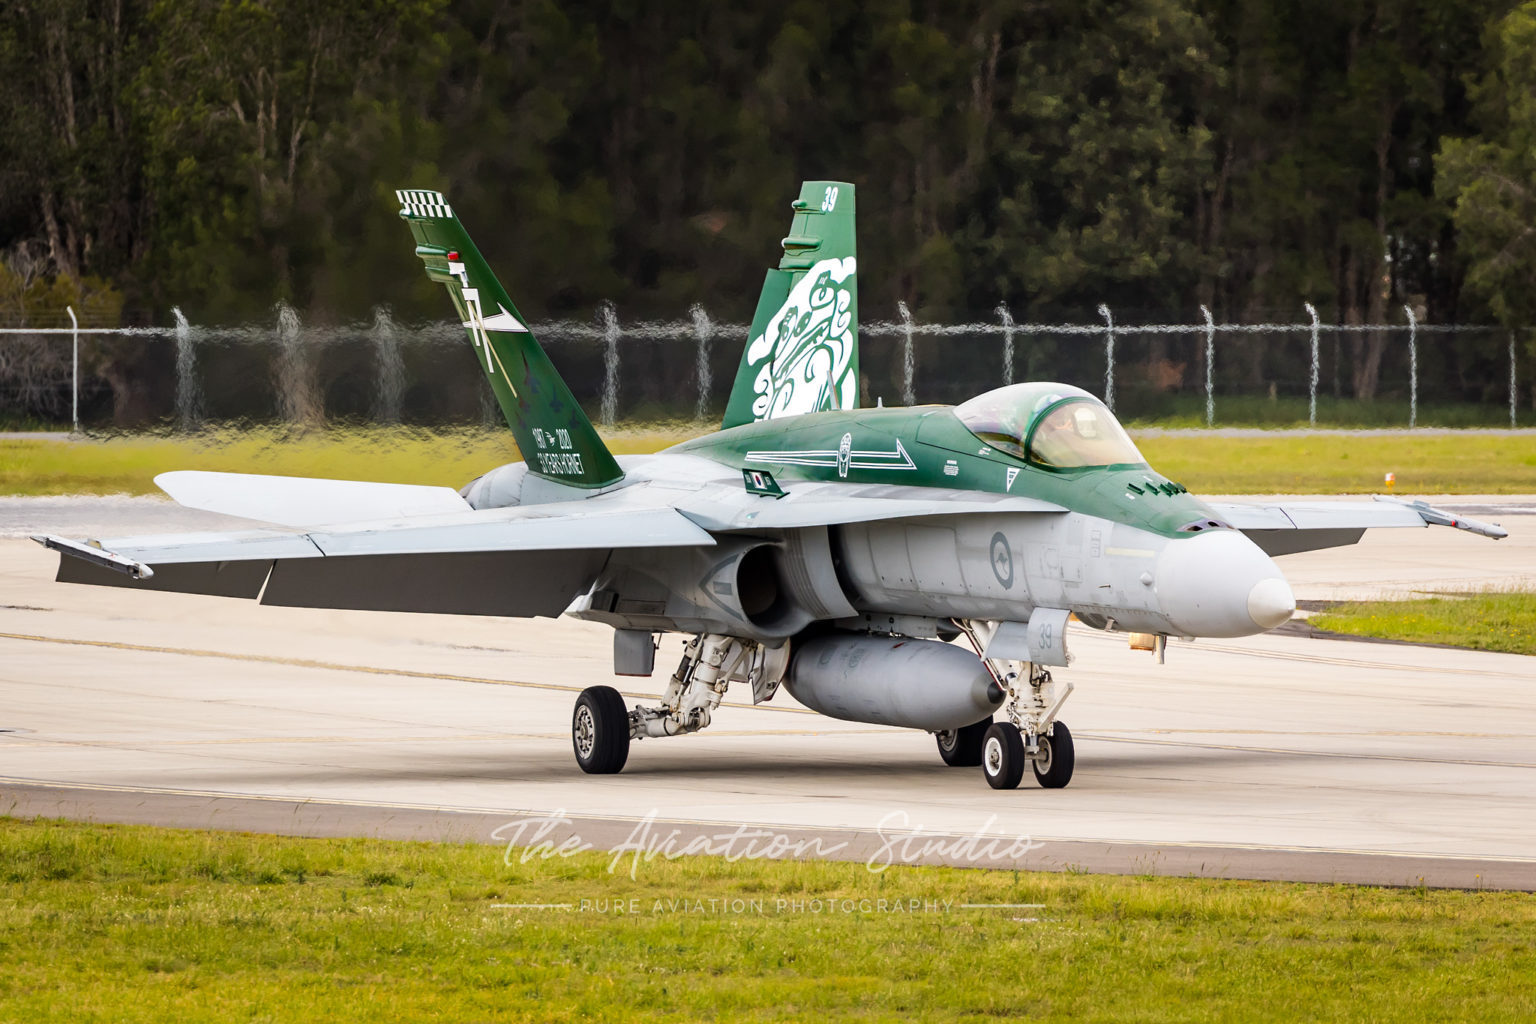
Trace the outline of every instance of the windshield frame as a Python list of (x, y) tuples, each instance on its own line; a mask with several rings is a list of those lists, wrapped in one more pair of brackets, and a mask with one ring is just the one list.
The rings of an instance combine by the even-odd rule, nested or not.
[[(1094, 397), (1087, 395), (1065, 395), (1036, 412), (1030, 422), (1028, 432), (1022, 440), (1024, 453), (1022, 459), (1035, 468), (1050, 472), (1071, 474), (1094, 470), (1120, 470), (1148, 468), (1149, 464), (1123, 426), (1108, 407)], [(1051, 415), (1063, 407), (1071, 404), (1084, 404), (1108, 414), (1109, 421), (1121, 434), (1140, 460), (1135, 462), (1121, 462), (1071, 466), (1057, 466), (1037, 459), (1034, 454), (1035, 436)]]

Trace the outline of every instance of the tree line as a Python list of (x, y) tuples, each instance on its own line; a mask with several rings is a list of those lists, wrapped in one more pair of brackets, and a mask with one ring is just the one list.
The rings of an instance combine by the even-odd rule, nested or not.
[[(849, 179), (859, 186), (862, 307), (868, 316), (905, 302), (919, 319), (970, 317), (1006, 302), (1017, 319), (1088, 318), (1101, 301), (1125, 315), (1187, 319), (1202, 304), (1222, 320), (1295, 319), (1303, 301), (1343, 324), (1399, 320), (1404, 304), (1431, 322), (1494, 321), (1520, 330), (1536, 321), (1536, 7), (1494, 0), (1055, 0), (741, 4), (572, 0), (3, 0), (0, 5), (0, 314), (34, 323), (70, 302), (98, 321), (166, 322), (172, 304), (204, 324), (265, 318), (280, 300), (323, 322), (357, 318), (386, 301), (399, 319), (442, 318), (443, 298), (424, 278), (395, 212), (396, 187), (442, 189), (530, 316), (588, 316), (604, 298), (637, 315), (675, 316), (697, 301), (722, 318), (747, 319), (801, 178)], [(1351, 392), (1373, 395), (1385, 335), (1351, 336)], [(1468, 350), (1458, 365), (1474, 389), (1496, 355)], [(1270, 357), (1257, 340), (1246, 351), (1256, 380)]]

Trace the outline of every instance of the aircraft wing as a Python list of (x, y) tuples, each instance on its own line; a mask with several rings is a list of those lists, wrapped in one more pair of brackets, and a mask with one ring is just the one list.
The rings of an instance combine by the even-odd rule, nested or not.
[(740, 486), (726, 486), (679, 502), (677, 507), (692, 520), (707, 529), (718, 532), (763, 529), (789, 529), (901, 518), (1013, 512), (1066, 513), (1065, 507), (1038, 499), (967, 490), (899, 485), (797, 482), (784, 497), (778, 499), (745, 493)]
[(381, 520), (300, 532), (249, 531), (112, 538), (86, 543), (50, 536), (33, 538), (62, 554), (58, 581), (258, 599), (263, 604), (286, 606), (521, 616), (560, 614), (578, 594), (585, 592), (614, 548), (714, 546), (711, 535), (675, 510), (593, 500)]
[(1507, 531), (1496, 525), (1462, 517), (1434, 507), (1423, 501), (1408, 501), (1378, 496), (1375, 502), (1290, 502), (1273, 504), (1211, 503), (1210, 507), (1228, 524), (1240, 530), (1272, 556), (1353, 544), (1358, 541), (1366, 529), (1448, 526), (1496, 539), (1507, 536)]

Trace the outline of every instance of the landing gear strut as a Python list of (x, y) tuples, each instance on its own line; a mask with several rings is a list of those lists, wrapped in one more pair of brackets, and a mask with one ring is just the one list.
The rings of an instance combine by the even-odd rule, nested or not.
[[(1007, 661), (994, 658), (983, 660), (1007, 695), (1003, 710), (1008, 720), (991, 723), (982, 739), (981, 763), (987, 783), (996, 789), (1014, 789), (1021, 783), (1026, 762), (1031, 766), (1038, 784), (1049, 789), (1066, 787), (1075, 768), (1075, 752), (1071, 734), (1065, 723), (1056, 720), (1057, 713), (1075, 687), (1069, 680), (1058, 696), (1049, 670), (1031, 662)], [(997, 628), (997, 623), (970, 620), (958, 623), (980, 655)]]
[(707, 728), (731, 681), (744, 681), (752, 684), (754, 704), (772, 698), (788, 667), (789, 644), (772, 649), (756, 641), (714, 634), (700, 634), (689, 641), (678, 669), (671, 678), (659, 706), (626, 709), (621, 695), (608, 685), (584, 689), (573, 712), (572, 736), (577, 762), (584, 772), (592, 774), (613, 774), (623, 769), (631, 740), (681, 735)]

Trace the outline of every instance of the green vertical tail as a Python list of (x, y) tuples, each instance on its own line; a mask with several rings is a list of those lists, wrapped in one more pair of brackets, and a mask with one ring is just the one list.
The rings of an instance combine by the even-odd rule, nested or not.
[(769, 269), (722, 425), (723, 429), (759, 420), (858, 407), (858, 330), (854, 185), (841, 182), (807, 181), (792, 206), (794, 213), (790, 234), (782, 240), (784, 254), (777, 269)]
[(445, 286), (474, 347), (502, 411), (532, 472), (574, 486), (600, 487), (623, 479), (621, 470), (440, 192), (421, 190), (399, 190), (400, 216), (408, 222), (429, 277)]

